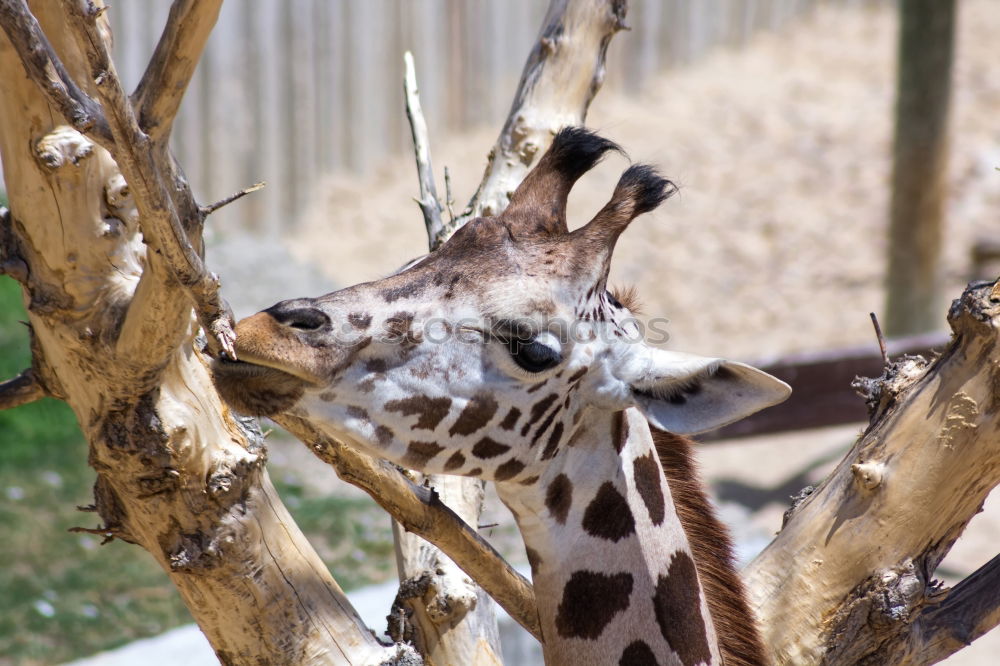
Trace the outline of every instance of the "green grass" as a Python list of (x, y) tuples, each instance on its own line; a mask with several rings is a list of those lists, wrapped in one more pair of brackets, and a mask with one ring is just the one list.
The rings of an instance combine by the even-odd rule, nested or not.
[[(87, 447), (70, 408), (59, 401), (48, 399), (0, 413), (0, 660), (0, 664), (54, 664), (107, 649), (192, 621), (190, 615), (164, 573), (142, 548), (116, 541), (100, 547), (100, 537), (67, 532), (73, 526), (96, 527), (99, 519), (93, 514), (79, 512), (75, 506), (91, 504), (94, 474), (87, 464)], [(279, 491), (295, 518), (342, 585), (347, 589), (391, 576), (394, 569), (389, 523), (385, 515), (369, 500), (322, 497), (303, 486), (290, 471), (273, 471)], [(20, 287), (11, 279), (0, 276), (0, 379), (9, 378), (30, 365), (27, 329), (18, 321), (28, 319), (21, 304)]]

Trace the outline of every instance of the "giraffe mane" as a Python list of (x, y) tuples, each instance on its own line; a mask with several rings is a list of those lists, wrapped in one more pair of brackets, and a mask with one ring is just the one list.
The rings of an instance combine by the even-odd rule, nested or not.
[(660, 430), (650, 425), (656, 450), (661, 461), (678, 516), (689, 541), (698, 573), (716, 630), (724, 665), (729, 666), (758, 666), (769, 663), (759, 631), (756, 618), (748, 602), (744, 584), (736, 569), (733, 543), (727, 527), (719, 519), (705, 492), (692, 451), (694, 443), (691, 439)]

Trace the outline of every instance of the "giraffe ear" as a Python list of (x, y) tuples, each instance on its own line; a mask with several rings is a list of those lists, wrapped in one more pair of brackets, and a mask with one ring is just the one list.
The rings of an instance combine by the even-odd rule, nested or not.
[(791, 388), (785, 383), (757, 369), (742, 363), (647, 348), (649, 354), (641, 365), (643, 366), (630, 383), (636, 406), (655, 427), (678, 434), (693, 434), (718, 428), (743, 418), (757, 411), (784, 401), (791, 394)]

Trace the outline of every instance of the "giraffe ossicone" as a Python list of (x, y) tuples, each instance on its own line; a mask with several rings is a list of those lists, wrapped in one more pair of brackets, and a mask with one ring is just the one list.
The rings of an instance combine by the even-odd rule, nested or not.
[(547, 664), (718, 664), (721, 653), (689, 539), (677, 514), (650, 427), (684, 435), (715, 428), (786, 399), (789, 386), (745, 364), (661, 350), (643, 342), (631, 312), (605, 289), (615, 240), (635, 217), (660, 205), (675, 189), (649, 166), (633, 165), (624, 172), (607, 205), (586, 225), (569, 232), (566, 221), (566, 198), (577, 179), (617, 145), (586, 130), (568, 127), (557, 134), (552, 145), (514, 194), (502, 215), (473, 219), (440, 248), (398, 274), (322, 296), (285, 301), (239, 322), (236, 329), (238, 361), (219, 359), (212, 365), (220, 393), (239, 412), (262, 415), (290, 412), (339, 440), (396, 463), (426, 472), (468, 475), (495, 481), (501, 498), (516, 516), (531, 561)]

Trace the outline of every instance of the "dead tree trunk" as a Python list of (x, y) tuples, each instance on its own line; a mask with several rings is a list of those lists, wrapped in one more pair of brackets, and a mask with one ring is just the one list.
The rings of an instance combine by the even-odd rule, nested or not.
[(944, 304), (940, 275), (940, 255), (947, 187), (948, 124), (956, 10), (956, 0), (903, 0), (900, 4), (900, 25), (894, 151), (887, 287), (886, 328), (888, 334), (897, 337), (935, 331), (940, 325), (939, 313)]

